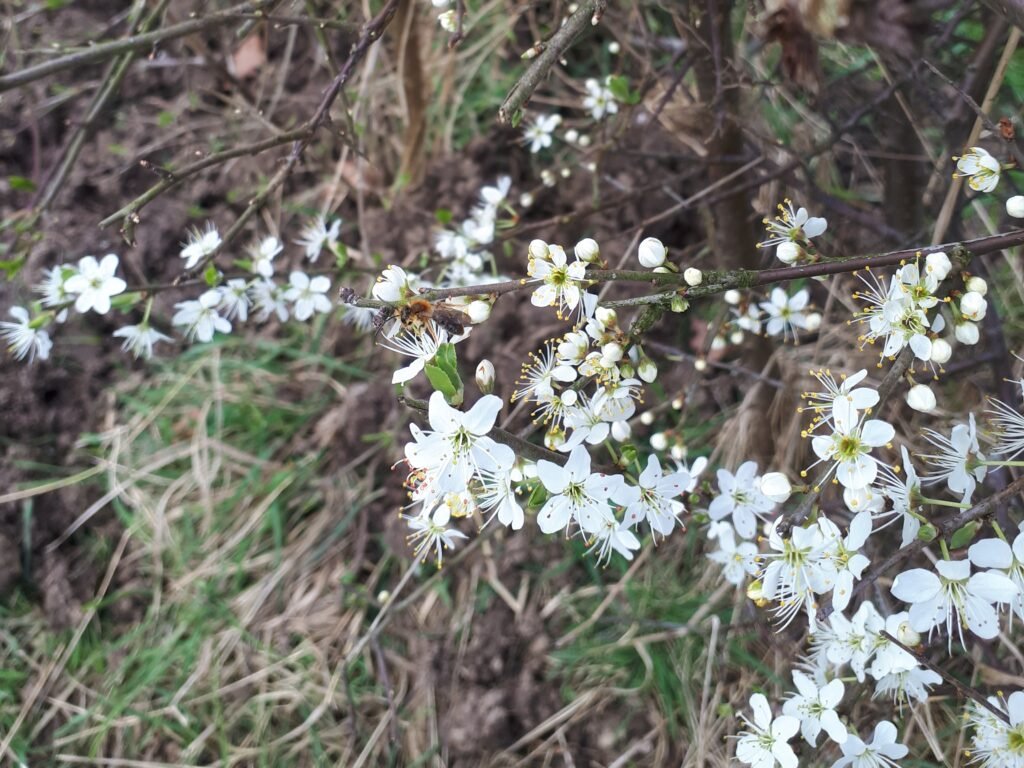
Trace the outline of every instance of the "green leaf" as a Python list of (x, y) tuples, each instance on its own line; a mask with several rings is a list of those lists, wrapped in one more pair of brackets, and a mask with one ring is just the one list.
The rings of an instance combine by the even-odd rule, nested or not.
[(7, 280), (12, 280), (18, 273), (24, 265), (26, 260), (24, 256), (10, 260), (0, 260), (0, 271), (3, 271)]
[(444, 369), (436, 365), (430, 363), (425, 366), (424, 371), (428, 379), (435, 390), (441, 392), (447, 402), (451, 405), (456, 406), (462, 403), (463, 397), (463, 390), (461, 381), (453, 380)]
[(547, 499), (547, 492), (543, 484), (538, 483), (532, 492), (528, 501), (528, 507), (539, 507), (543, 505)]
[(21, 176), (16, 175), (8, 177), (8, 182), (12, 190), (30, 192), (36, 190), (36, 185), (31, 179)]
[(220, 280), (220, 274), (216, 267), (211, 262), (204, 271), (203, 278), (207, 285), (213, 288), (219, 284)]
[(435, 219), (442, 225), (448, 225), (453, 220), (453, 215), (451, 210), (444, 208), (440, 208), (435, 211)]
[(628, 78), (620, 75), (609, 77), (608, 86), (617, 101), (627, 104), (639, 104), (640, 96), (639, 92), (630, 90)]
[(343, 270), (347, 264), (349, 257), (347, 247), (342, 243), (337, 243), (334, 248), (335, 254), (335, 263), (338, 270)]
[(921, 541), (929, 542), (933, 541), (937, 535), (937, 530), (930, 524), (923, 524), (919, 530), (916, 538), (923, 540)]
[(955, 532), (950, 539), (950, 547), (953, 549), (958, 549), (966, 546), (971, 543), (981, 526), (980, 521), (972, 521)]

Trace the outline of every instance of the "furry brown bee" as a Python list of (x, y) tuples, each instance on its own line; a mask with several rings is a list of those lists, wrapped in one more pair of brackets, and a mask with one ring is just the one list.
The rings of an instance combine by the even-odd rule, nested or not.
[(416, 331), (425, 330), (431, 334), (435, 325), (444, 330), (452, 337), (465, 333), (465, 326), (470, 323), (470, 318), (463, 312), (445, 303), (434, 303), (422, 298), (413, 298), (406, 304), (398, 308), (383, 307), (378, 313), (374, 321), (375, 328), (383, 331), (385, 336), (390, 337), (396, 333), (399, 326)]

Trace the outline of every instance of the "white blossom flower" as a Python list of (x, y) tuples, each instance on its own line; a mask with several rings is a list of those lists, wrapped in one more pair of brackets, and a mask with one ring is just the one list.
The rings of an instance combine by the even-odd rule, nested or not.
[(267, 236), (261, 240), (250, 244), (248, 248), (251, 264), (251, 271), (255, 274), (268, 279), (274, 274), (273, 260), (284, 248), (276, 236)]
[(800, 395), (807, 403), (806, 409), (812, 410), (817, 417), (808, 428), (808, 432), (813, 431), (818, 425), (831, 423), (836, 401), (840, 401), (840, 408), (847, 410), (851, 408), (856, 411), (865, 411), (875, 406), (879, 400), (878, 391), (869, 387), (860, 387), (856, 386), (868, 375), (865, 368), (849, 376), (842, 374), (838, 383), (829, 369), (821, 369), (809, 372), (825, 387), (823, 392), (804, 392)]
[(876, 688), (872, 698), (883, 696), (889, 697), (902, 709), (903, 705), (916, 701), (925, 703), (929, 696), (929, 689), (942, 682), (942, 677), (931, 670), (916, 666), (910, 669), (893, 672), (877, 678)]
[(920, 529), (923, 512), (921, 498), (921, 483), (905, 446), (901, 446), (903, 472), (901, 477), (886, 466), (881, 466), (881, 491), (884, 496), (891, 500), (893, 505), (890, 512), (876, 515), (876, 517), (891, 517), (890, 522), (898, 519), (902, 521), (902, 539), (900, 547), (905, 547), (915, 540)]
[(836, 572), (835, 582), (832, 594), (833, 609), (839, 611), (846, 609), (852, 596), (854, 580), (859, 580), (864, 569), (870, 562), (868, 558), (859, 552), (872, 532), (872, 514), (866, 510), (856, 514), (851, 522), (846, 537), (842, 537), (841, 533), (835, 524), (822, 515), (819, 519), (818, 524), (826, 538), (830, 538), (836, 543), (831, 554)]
[(626, 506), (624, 519), (632, 525), (636, 525), (645, 520), (656, 534), (666, 536), (671, 533), (678, 521), (678, 517), (685, 509), (678, 497), (690, 487), (693, 479), (688, 472), (682, 471), (664, 474), (658, 458), (651, 453), (645, 468), (639, 477), (637, 486), (633, 487), (636, 498)]
[(285, 297), (286, 290), (269, 279), (258, 279), (250, 287), (253, 303), (258, 312), (255, 319), (262, 323), (269, 319), (272, 315), (276, 315), (280, 322), (286, 322), (290, 315), (288, 302)]
[(161, 341), (172, 341), (171, 337), (165, 335), (157, 331), (144, 322), (138, 325), (125, 326), (114, 331), (113, 336), (123, 339), (122, 350), (131, 352), (135, 358), (151, 359), (153, 355), (154, 344)]
[(819, 459), (812, 467), (822, 462), (829, 462), (829, 467), (819, 482), (823, 482), (835, 472), (836, 478), (843, 486), (854, 490), (867, 487), (876, 479), (879, 461), (870, 455), (871, 449), (888, 444), (896, 436), (893, 427), (885, 421), (871, 419), (866, 420), (845, 401), (837, 400), (833, 412), (832, 434), (812, 437), (812, 449)]
[(959, 304), (959, 308), (962, 315), (967, 319), (973, 322), (979, 322), (984, 318), (987, 312), (987, 301), (981, 294), (975, 291), (967, 291), (960, 297)]
[(378, 311), (370, 307), (360, 307), (359, 306), (344, 306), (341, 318), (342, 322), (352, 326), (358, 331), (362, 333), (367, 333), (374, 329), (374, 322)]
[(49, 308), (62, 307), (58, 312), (55, 318), (58, 323), (62, 323), (66, 320), (68, 313), (67, 306), (74, 298), (66, 288), (67, 280), (77, 273), (77, 268), (67, 265), (60, 265), (45, 270), (42, 282), (34, 289), (42, 295), (42, 305)]
[(319, 275), (312, 278), (300, 271), (293, 271), (289, 278), (290, 287), (285, 292), (285, 299), (294, 302), (294, 315), (296, 320), (303, 321), (308, 320), (315, 313), (329, 313), (332, 305), (326, 294), (330, 287), (330, 281), (328, 277)]
[(335, 217), (328, 228), (326, 216), (322, 213), (309, 220), (300, 233), (299, 239), (293, 241), (304, 249), (305, 257), (312, 262), (316, 262), (325, 246), (329, 251), (334, 252), (342, 222), (340, 218)]
[(392, 265), (386, 268), (377, 279), (372, 289), (373, 298), (393, 304), (403, 302), (415, 292), (417, 281), (415, 277), (408, 274), (400, 267)]
[(552, 306), (556, 307), (556, 315), (561, 319), (573, 313), (581, 302), (582, 294), (580, 283), (585, 277), (586, 262), (575, 260), (569, 265), (564, 250), (560, 248), (550, 248), (549, 254), (550, 260), (542, 259), (531, 259), (531, 276), (542, 279), (544, 284), (535, 289), (531, 297), (531, 302), (534, 306), (543, 307)]
[(967, 177), (970, 188), (975, 191), (982, 192), (991, 192), (998, 184), (1001, 171), (1001, 165), (989, 152), (980, 147), (972, 147), (963, 155), (955, 158), (957, 169), (953, 177)]
[(983, 768), (1024, 768), (1024, 691), (1014, 691), (1005, 701), (990, 696), (986, 701), (994, 707), (1007, 715), (1009, 723), (974, 701), (969, 701), (967, 714), (969, 723), (974, 729), (972, 737), (972, 747), (969, 753), (972, 764), (977, 763)]
[(763, 494), (758, 486), (757, 463), (752, 461), (743, 463), (737, 470), (735, 475), (724, 469), (719, 469), (717, 475), (720, 494), (711, 503), (708, 510), (710, 518), (716, 522), (731, 515), (733, 525), (737, 533), (744, 539), (753, 539), (757, 533), (757, 520), (765, 520), (767, 515), (774, 509), (776, 503)]
[(46, 330), (42, 327), (33, 327), (33, 322), (27, 310), (19, 306), (12, 306), (8, 313), (15, 318), (16, 322), (0, 321), (0, 335), (7, 344), (10, 352), (17, 360), (23, 360), (27, 358), (29, 363), (33, 363), (37, 356), (40, 360), (48, 359), (52, 346), (52, 342)]
[(769, 552), (763, 556), (768, 562), (761, 575), (763, 597), (777, 604), (773, 610), (782, 627), (787, 626), (803, 608), (808, 617), (809, 632), (814, 633), (817, 628), (817, 596), (833, 589), (837, 576), (836, 567), (832, 555), (835, 548), (835, 539), (826, 536), (819, 525), (793, 528), (788, 538), (783, 538), (779, 532), (780, 517), (773, 524), (768, 535)]
[(708, 532), (709, 539), (717, 540), (718, 549), (709, 553), (707, 557), (711, 560), (720, 564), (723, 569), (723, 576), (728, 582), (738, 586), (744, 582), (747, 576), (755, 576), (760, 568), (757, 558), (758, 554), (758, 548), (754, 543), (742, 540), (737, 545), (734, 531), (731, 525), (725, 521), (711, 523)]
[(851, 734), (840, 747), (844, 756), (834, 763), (831, 768), (898, 768), (899, 764), (895, 762), (906, 756), (909, 751), (905, 745), (897, 743), (898, 731), (890, 721), (882, 721), (876, 725), (871, 744), (866, 744), (857, 734)]
[(552, 145), (552, 134), (562, 121), (561, 115), (556, 114), (540, 115), (524, 130), (524, 139), (529, 143), (530, 153), (536, 153)]
[(811, 217), (804, 207), (794, 210), (791, 200), (787, 200), (778, 206), (779, 213), (774, 220), (764, 219), (763, 222), (770, 237), (759, 244), (759, 247), (769, 247), (779, 245), (786, 242), (791, 242), (800, 245), (808, 244), (812, 238), (819, 236), (827, 230), (827, 220), (820, 217)]
[(1024, 196), (1020, 195), (1015, 195), (1007, 199), (1006, 204), (1006, 210), (1008, 215), (1015, 218), (1024, 218)]
[(587, 93), (582, 102), (584, 108), (590, 112), (594, 120), (599, 121), (606, 115), (618, 113), (618, 105), (610, 88), (593, 78), (588, 78), (584, 84)]
[(910, 627), (916, 631), (932, 633), (937, 626), (945, 625), (951, 648), (954, 628), (963, 646), (963, 625), (980, 638), (991, 639), (998, 635), (999, 623), (995, 604), (1008, 604), (1019, 593), (1016, 585), (1004, 575), (993, 571), (981, 572), (971, 575), (971, 560), (940, 560), (935, 565), (938, 575), (928, 570), (917, 568), (898, 574), (890, 590), (894, 596), (910, 605), (909, 613)]
[(833, 612), (828, 619), (828, 626), (815, 634), (812, 640), (815, 655), (824, 657), (827, 662), (837, 668), (849, 663), (858, 681), (864, 682), (866, 673), (866, 668), (877, 646), (877, 639), (881, 630), (885, 628), (885, 621), (879, 614), (870, 601), (864, 601), (851, 619), (847, 619), (840, 610)]
[(537, 475), (550, 495), (536, 518), (541, 531), (548, 534), (567, 529), (574, 521), (584, 533), (598, 534), (612, 516), (609, 501), (625, 504), (631, 500), (624, 490), (625, 486), (622, 476), (592, 473), (590, 454), (584, 446), (577, 446), (570, 454), (564, 467), (542, 459), (537, 462)]
[(783, 714), (799, 719), (801, 734), (810, 745), (816, 747), (819, 734), (823, 729), (829, 738), (838, 744), (843, 744), (849, 735), (835, 710), (845, 694), (845, 686), (841, 680), (835, 679), (823, 686), (816, 685), (814, 681), (802, 672), (794, 670), (791, 675), (798, 692), (790, 695), (783, 706)]
[(98, 262), (94, 256), (86, 256), (79, 261), (76, 274), (68, 278), (63, 287), (70, 294), (77, 294), (74, 306), (77, 312), (84, 313), (92, 310), (103, 315), (111, 309), (111, 297), (124, 292), (127, 286), (124, 280), (115, 276), (119, 261), (115, 254), (107, 254)]
[(540, 401), (555, 394), (555, 382), (567, 383), (576, 379), (577, 375), (576, 370), (570, 365), (562, 364), (556, 359), (553, 342), (547, 341), (539, 353), (529, 353), (530, 361), (522, 365), (522, 371), (519, 382), (522, 386), (512, 395), (512, 400), (526, 398), (535, 401)]
[(924, 483), (933, 483), (945, 480), (948, 488), (955, 493), (962, 494), (963, 503), (970, 504), (978, 482), (984, 481), (988, 468), (982, 463), (986, 458), (979, 450), (974, 413), (970, 413), (968, 424), (958, 424), (954, 426), (948, 439), (943, 435), (931, 429), (924, 429), (925, 438), (939, 449), (941, 453), (922, 455), (926, 462), (938, 468), (936, 471), (923, 477)]
[(662, 266), (665, 262), (667, 255), (667, 250), (664, 245), (659, 239), (652, 237), (648, 237), (641, 241), (638, 247), (638, 259), (642, 266), (651, 269)]
[(806, 318), (803, 312), (809, 302), (809, 293), (806, 289), (802, 289), (789, 298), (784, 289), (777, 287), (772, 290), (769, 302), (760, 302), (760, 307), (768, 316), (765, 328), (767, 335), (782, 335), (784, 339), (790, 336), (795, 340), (797, 339), (796, 329), (806, 328)]
[(225, 285), (221, 286), (221, 302), (219, 309), (223, 311), (226, 317), (230, 320), (236, 319), (243, 324), (248, 318), (248, 310), (251, 303), (249, 292), (249, 284), (245, 279), (235, 278), (227, 281)]
[(1017, 617), (1024, 619), (1024, 521), (1018, 525), (1019, 532), (1011, 545), (1000, 539), (986, 539), (973, 543), (968, 551), (970, 561), (979, 567), (995, 569), (1007, 576), (1019, 590), (1010, 604), (1012, 611)]
[(441, 504), (430, 514), (424, 514), (417, 516), (406, 516), (409, 526), (414, 532), (407, 537), (410, 544), (415, 544), (414, 557), (423, 562), (433, 553), (439, 570), (442, 566), (444, 550), (454, 549), (457, 539), (468, 539), (467, 535), (454, 528), (449, 528), (452, 516), (449, 507), (445, 504)]
[(434, 333), (419, 333), (409, 330), (403, 329), (392, 337), (383, 339), (380, 343), (382, 347), (406, 356), (413, 358), (409, 364), (396, 370), (392, 375), (392, 384), (404, 384), (412, 379), (422, 371), (427, 363), (434, 359), (441, 345), (448, 342), (447, 332), (440, 330)]
[(515, 453), (508, 446), (498, 443), (488, 436), (502, 406), (502, 400), (495, 395), (485, 395), (465, 413), (446, 404), (443, 394), (435, 390), (428, 401), (428, 415), (431, 431), (422, 430), (414, 424), (409, 425), (415, 441), (406, 445), (405, 454), (412, 467), (427, 469), (436, 480), (436, 489), (441, 492), (465, 490), (473, 477), (479, 474), (480, 470), (497, 471), (510, 469), (515, 461)]
[(501, 524), (514, 530), (521, 530), (525, 521), (525, 515), (521, 505), (517, 502), (512, 483), (512, 472), (508, 469), (500, 469), (492, 470), (478, 466), (478, 475), (481, 485), (476, 494), (477, 502), (482, 513), (491, 513), (481, 528), (485, 527), (496, 517)]
[(925, 270), (932, 275), (939, 281), (945, 280), (949, 273), (953, 267), (952, 263), (944, 251), (937, 251), (927, 254)]
[(641, 548), (641, 543), (631, 529), (632, 525), (628, 520), (618, 521), (612, 515), (603, 520), (597, 531), (593, 533), (594, 543), (589, 547), (588, 552), (597, 551), (597, 562), (606, 563), (610, 558), (613, 551), (619, 554), (628, 561), (633, 560), (633, 552)]
[(199, 299), (176, 303), (174, 307), (178, 310), (172, 318), (172, 325), (184, 327), (186, 335), (189, 340), (197, 340), (201, 342), (209, 342), (213, 337), (215, 332), (230, 333), (232, 329), (230, 321), (219, 315), (217, 309), (221, 302), (221, 290), (214, 288), (207, 291), (200, 295)]
[(740, 732), (736, 747), (736, 757), (740, 761), (755, 768), (771, 768), (777, 763), (784, 768), (797, 768), (798, 760), (788, 742), (800, 729), (800, 721), (795, 717), (784, 715), (773, 719), (766, 697), (762, 694), (756, 693), (750, 697), (750, 706), (753, 713), (753, 720), (748, 719), (744, 714), (739, 715), (748, 729)]
[(185, 260), (184, 270), (189, 270), (196, 266), (200, 261), (214, 252), (221, 244), (221, 238), (215, 226), (211, 223), (207, 223), (205, 230), (194, 228), (188, 233), (188, 241), (184, 244), (179, 256)]

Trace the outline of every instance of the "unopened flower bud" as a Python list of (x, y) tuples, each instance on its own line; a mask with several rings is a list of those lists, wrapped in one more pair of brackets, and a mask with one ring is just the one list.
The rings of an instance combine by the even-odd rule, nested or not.
[(810, 332), (815, 332), (820, 328), (822, 320), (822, 315), (816, 312), (812, 312), (805, 316), (805, 329)]
[(581, 148), (587, 148), (591, 144), (591, 140), (590, 136), (586, 134), (582, 134), (579, 138), (578, 143)]
[(1016, 218), (1024, 218), (1024, 196), (1020, 195), (1016, 195), (1009, 198), (1006, 202), (1006, 209), (1009, 216)]
[(640, 415), (639, 419), (642, 424), (648, 426), (653, 423), (655, 418), (653, 413), (650, 411), (645, 411)]
[(987, 302), (980, 293), (972, 291), (968, 291), (960, 298), (960, 310), (964, 317), (972, 321), (979, 321), (983, 319), (987, 311)]
[(952, 353), (952, 347), (945, 339), (939, 338), (932, 341), (931, 355), (930, 358), (931, 362), (942, 365), (950, 360)]
[(707, 370), (708, 365), (706, 360), (702, 358), (698, 358), (698, 359), (694, 361), (694, 369), (698, 372), (703, 372)]
[(602, 327), (607, 329), (617, 327), (617, 314), (614, 309), (605, 307), (598, 307), (595, 311), (595, 318)]
[(741, 299), (741, 295), (740, 292), (734, 289), (730, 289), (723, 294), (723, 298), (726, 303), (733, 306), (738, 305)]
[(670, 454), (674, 460), (681, 461), (685, 459), (687, 455), (687, 451), (686, 447), (675, 443), (670, 449)]
[(650, 438), (650, 446), (656, 451), (664, 451), (668, 446), (668, 441), (666, 435), (662, 432), (654, 433)]
[(637, 367), (637, 374), (641, 380), (647, 383), (651, 383), (656, 379), (658, 372), (656, 364), (649, 357), (643, 357)]
[(535, 239), (530, 242), (528, 249), (529, 254), (532, 258), (542, 260), (547, 258), (549, 254), (549, 249), (548, 244), (544, 241), (539, 239)]
[(689, 307), (689, 302), (681, 296), (676, 295), (671, 299), (670, 306), (672, 312), (677, 313), (682, 313), (687, 311)]
[(484, 322), (489, 318), (492, 306), (489, 302), (482, 300), (474, 300), (466, 307), (466, 313), (473, 324), (478, 324)]
[(686, 269), (683, 274), (684, 280), (688, 286), (694, 287), (699, 285), (702, 283), (703, 277), (701, 270), (692, 267)]
[(568, 167), (563, 167), (560, 171), (560, 175), (564, 178), (571, 178), (572, 170)]
[(978, 327), (974, 322), (966, 321), (955, 326), (955, 336), (958, 341), (965, 345), (976, 345), (980, 337), (980, 333)]
[(385, 589), (378, 592), (377, 596), (377, 600), (379, 604), (384, 604), (388, 602), (391, 598), (391, 592)]
[(574, 251), (576, 258), (581, 261), (588, 262), (596, 262), (599, 257), (600, 251), (598, 243), (593, 238), (585, 238), (576, 244)]
[(441, 28), (450, 33), (454, 33), (457, 29), (458, 24), (456, 12), (453, 10), (449, 10), (439, 15), (438, 20)]
[(759, 488), (762, 494), (775, 503), (783, 503), (789, 498), (792, 492), (792, 488), (789, 480), (783, 473), (777, 472), (771, 472), (763, 475), (759, 481)]
[(477, 385), (481, 392), (486, 395), (493, 392), (495, 377), (495, 370), (493, 365), (488, 359), (484, 359), (477, 365), (475, 376)]
[(716, 335), (712, 340), (710, 347), (711, 351), (719, 351), (724, 350), (727, 346), (727, 342), (725, 338), (720, 335)]
[(734, 345), (739, 345), (743, 343), (744, 336), (743, 331), (737, 329), (730, 334), (729, 338), (729, 342)]
[(616, 55), (620, 52), (621, 48), (620, 43), (616, 41), (609, 42), (607, 47), (608, 51), (611, 55)]
[(534, 202), (534, 197), (532, 193), (525, 192), (520, 195), (519, 200), (520, 207), (524, 208), (528, 208), (532, 206)]
[(635, 372), (633, 365), (628, 360), (619, 361), (618, 368), (621, 378), (634, 378)]
[(551, 187), (555, 186), (557, 180), (554, 173), (548, 168), (541, 169), (541, 180), (543, 185), (547, 187)]
[(664, 264), (666, 258), (667, 252), (662, 242), (658, 238), (648, 237), (639, 244), (638, 253), (639, 260), (642, 266), (652, 269), (660, 266)]
[(983, 297), (987, 294), (987, 282), (982, 278), (978, 276), (972, 276), (966, 281), (965, 285), (967, 291), (976, 293)]
[(910, 626), (909, 620), (905, 620), (899, 624), (896, 634), (896, 639), (908, 647), (914, 647), (920, 644), (921, 640), (921, 635)]
[(776, 253), (776, 257), (785, 264), (794, 264), (803, 254), (803, 248), (798, 244), (791, 241), (784, 241), (777, 246)]
[(565, 134), (565, 140), (569, 143), (573, 144), (577, 142), (579, 138), (579, 132), (575, 129), (568, 129)]
[(628, 422), (624, 420), (620, 420), (612, 423), (610, 430), (611, 435), (614, 440), (618, 442), (625, 442), (631, 437), (631, 428)]
[(936, 399), (934, 393), (928, 385), (924, 384), (917, 384), (909, 389), (906, 395), (906, 403), (913, 409), (924, 413), (928, 413), (934, 410), (936, 406)]
[(952, 263), (945, 252), (939, 251), (927, 255), (925, 261), (925, 270), (939, 280), (945, 280), (952, 268)]

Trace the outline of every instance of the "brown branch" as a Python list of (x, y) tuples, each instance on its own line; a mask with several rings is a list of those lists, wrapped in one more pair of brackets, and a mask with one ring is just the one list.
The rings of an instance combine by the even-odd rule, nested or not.
[(1018, 27), (1024, 30), (1024, 0), (982, 0), (983, 3), (996, 13), (1001, 15), (1007, 20)]

